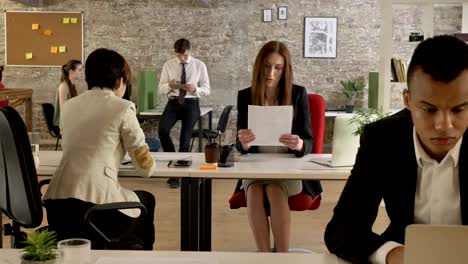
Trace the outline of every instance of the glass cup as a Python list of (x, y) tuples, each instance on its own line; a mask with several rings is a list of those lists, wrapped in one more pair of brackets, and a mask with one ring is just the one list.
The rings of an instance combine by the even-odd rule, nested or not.
[(58, 250), (58, 254), (59, 264), (91, 264), (91, 244), (90, 240), (78, 238), (68, 239), (59, 241), (57, 246)]
[(218, 161), (219, 155), (218, 149), (218, 145), (216, 143), (212, 143), (205, 146), (205, 162), (208, 164), (216, 165)]

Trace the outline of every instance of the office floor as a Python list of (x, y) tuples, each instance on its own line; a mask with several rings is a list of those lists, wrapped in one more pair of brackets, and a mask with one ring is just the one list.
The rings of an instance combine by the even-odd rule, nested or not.
[[(249, 227), (245, 208), (234, 210), (229, 209), (228, 200), (233, 191), (236, 182), (232, 180), (214, 180), (213, 185), (213, 213), (212, 236), (212, 251), (255, 251), (255, 245)], [(146, 190), (152, 192), (156, 197), (157, 202), (155, 219), (156, 231), (156, 237), (155, 250), (179, 250), (180, 246), (180, 196), (179, 189), (172, 189), (168, 188), (164, 179), (143, 179), (121, 178), (122, 185), (134, 190)], [(323, 233), (326, 225), (331, 217), (333, 209), (344, 185), (343, 181), (322, 181), (324, 192), (321, 207), (316, 211), (291, 212), (292, 231), (291, 248), (301, 248), (323, 253), (326, 249), (323, 240)], [(382, 232), (388, 224), (388, 219), (384, 208), (381, 208), (373, 229), (377, 232)], [(3, 237), (4, 248), (10, 247), (8, 238)], [(3, 216), (3, 224), (8, 220)]]

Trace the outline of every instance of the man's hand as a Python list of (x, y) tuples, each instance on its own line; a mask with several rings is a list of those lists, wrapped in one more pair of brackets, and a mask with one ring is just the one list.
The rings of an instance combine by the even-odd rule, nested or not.
[(295, 135), (288, 134), (284, 134), (280, 136), (279, 141), (279, 142), (283, 144), (289, 148), (293, 150), (302, 151), (303, 149), (303, 141), (299, 136)]
[(251, 129), (240, 129), (238, 132), (238, 137), (243, 149), (246, 151), (250, 148), (249, 143), (253, 142), (255, 140), (255, 136)]
[(386, 259), (386, 263), (389, 264), (403, 264), (404, 252), (404, 246), (399, 246), (394, 248), (387, 254)]
[(191, 93), (194, 93), (196, 89), (197, 88), (193, 85), (191, 84), (187, 84), (181, 89), (183, 89)]
[(174, 86), (179, 82), (177, 80), (173, 79), (174, 80), (170, 80), (168, 84), (170, 88), (171, 87), (173, 89), (177, 88)]

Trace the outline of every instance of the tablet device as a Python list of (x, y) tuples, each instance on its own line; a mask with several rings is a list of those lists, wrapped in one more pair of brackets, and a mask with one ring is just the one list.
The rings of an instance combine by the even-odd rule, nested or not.
[(177, 168), (190, 167), (192, 163), (192, 160), (170, 160), (168, 164), (168, 167), (173, 168)]

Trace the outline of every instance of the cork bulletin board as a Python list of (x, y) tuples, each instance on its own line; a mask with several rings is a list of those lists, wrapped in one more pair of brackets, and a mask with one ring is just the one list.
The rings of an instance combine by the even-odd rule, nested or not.
[(9, 66), (61, 66), (71, 59), (83, 60), (83, 12), (51, 12), (5, 11), (5, 52), (6, 64)]

